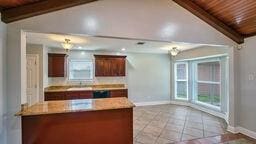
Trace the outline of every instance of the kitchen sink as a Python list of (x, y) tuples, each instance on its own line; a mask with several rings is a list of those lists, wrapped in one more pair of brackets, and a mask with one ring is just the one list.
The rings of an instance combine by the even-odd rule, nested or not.
[(86, 91), (94, 89), (91, 87), (73, 87), (75, 88), (70, 88), (66, 91)]

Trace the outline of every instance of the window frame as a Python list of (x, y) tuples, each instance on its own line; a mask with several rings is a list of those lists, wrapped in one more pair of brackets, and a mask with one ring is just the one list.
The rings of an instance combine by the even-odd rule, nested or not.
[[(174, 98), (177, 100), (184, 100), (188, 101), (189, 99), (189, 91), (188, 80), (189, 82), (188, 73), (188, 69), (189, 71), (188, 66), (188, 62), (175, 62), (174, 67), (174, 80), (175, 78), (174, 83), (174, 90), (175, 88), (174, 93)], [(177, 82), (186, 82), (186, 98), (183, 98), (177, 97)], [(177, 79), (177, 65), (178, 65), (181, 64), (185, 64), (186, 70), (186, 79)]]
[[(68, 66), (67, 70), (68, 74), (67, 73), (68, 79), (68, 81), (93, 81), (94, 79), (94, 68), (95, 70), (94, 65), (94, 61), (91, 59), (77, 59), (69, 58), (68, 61), (67, 68)], [(91, 69), (92, 67), (91, 74), (91, 78), (79, 79), (70, 79), (70, 63), (72, 62), (90, 62), (91, 64)]]
[[(222, 106), (222, 96), (223, 98), (222, 91), (222, 76), (223, 78), (222, 74), (222, 70), (221, 59), (219, 58), (205, 58), (207, 59), (200, 60), (196, 60), (192, 61), (193, 65), (192, 70), (194, 72), (194, 76), (193, 76), (192, 80), (194, 84), (192, 90), (193, 88), (192, 98), (194, 103), (211, 108), (212, 109), (220, 111)], [(219, 89), (220, 97), (220, 106), (214, 106), (214, 105), (199, 101), (198, 100), (198, 83), (211, 84), (216, 84), (220, 86), (220, 91)], [(209, 62), (219, 62), (220, 66), (220, 80), (219, 82), (207, 81), (202, 81), (198, 80), (198, 64), (202, 63), (206, 63)]]

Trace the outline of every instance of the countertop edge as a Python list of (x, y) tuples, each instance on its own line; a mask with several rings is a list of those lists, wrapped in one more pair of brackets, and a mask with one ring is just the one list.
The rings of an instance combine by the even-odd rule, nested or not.
[(45, 113), (29, 114), (23, 114), (20, 112), (16, 113), (15, 116), (21, 117), (36, 116), (45, 115), (60, 114), (74, 113), (89, 112), (97, 111), (112, 110), (125, 109), (134, 108), (135, 106), (134, 104), (133, 106), (125, 107), (111, 108), (105, 109), (89, 110), (81, 110), (67, 111), (59, 112)]
[(94, 91), (109, 90), (127, 90), (127, 88), (91, 88), (93, 89), (83, 90), (70, 90), (66, 89), (56, 90), (45, 90), (43, 91), (47, 93), (56, 92), (68, 92), (83, 91)]
[[(129, 102), (123, 106), (118, 106), (114, 107), (116, 106), (110, 107), (97, 108), (85, 109), (68, 110), (58, 111), (54, 111), (50, 112), (52, 111), (33, 112), (35, 113), (31, 112), (27, 111), (27, 112), (25, 111), (29, 109), (30, 108), (26, 108), (25, 110), (22, 110), (16, 113), (15, 116), (21, 116), (19, 117), (30, 116), (38, 116), (43, 115), (60, 114), (71, 113), (88, 112), (98, 111), (111, 110), (123, 109), (127, 109), (131, 108), (136, 107), (135, 104), (134, 104), (127, 99), (125, 99)], [(58, 101), (57, 101), (54, 102), (58, 103)], [(63, 102), (61, 101), (59, 101), (59, 102)]]

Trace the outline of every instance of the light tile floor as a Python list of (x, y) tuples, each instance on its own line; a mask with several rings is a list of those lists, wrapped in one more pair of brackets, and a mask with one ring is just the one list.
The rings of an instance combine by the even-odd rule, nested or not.
[(155, 106), (135, 107), (134, 110), (134, 144), (165, 144), (180, 141), (188, 140), (206, 137), (212, 136), (216, 136), (222, 134), (227, 133), (226, 129), (226, 125), (225, 121), (221, 119), (203, 112), (194, 109), (189, 107), (184, 106), (172, 105), (159, 105)]

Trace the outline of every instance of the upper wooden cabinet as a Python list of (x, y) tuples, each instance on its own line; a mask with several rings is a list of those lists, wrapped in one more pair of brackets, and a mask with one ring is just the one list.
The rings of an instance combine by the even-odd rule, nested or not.
[(66, 61), (67, 55), (65, 54), (58, 54), (48, 53), (48, 77), (65, 77), (66, 75)]
[(104, 55), (94, 55), (95, 57), (95, 76), (98, 77), (106, 77), (125, 76), (126, 74), (126, 56), (122, 56)]

